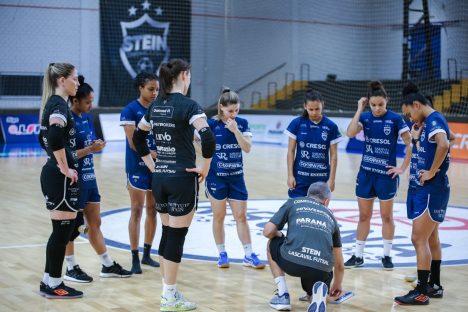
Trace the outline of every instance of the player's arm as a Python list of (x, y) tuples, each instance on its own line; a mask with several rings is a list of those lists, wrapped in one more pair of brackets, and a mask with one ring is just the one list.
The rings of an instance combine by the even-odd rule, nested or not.
[(389, 169), (387, 172), (388, 175), (392, 175), (392, 179), (401, 174), (405, 172), (405, 171), (408, 167), (410, 163), (412, 154), (412, 137), (410, 133), (410, 131), (406, 131), (401, 134), (401, 137), (406, 146), (406, 149), (404, 159), (400, 167), (392, 166), (387, 166), (385, 167)]
[(94, 140), (92, 144), (81, 149), (77, 150), (77, 155), (78, 159), (80, 159), (90, 154), (102, 151), (106, 144), (106, 142), (100, 139), (96, 139), (98, 140)]
[(137, 152), (141, 157), (145, 164), (153, 174), (155, 170), (155, 162), (152, 156), (146, 141), (146, 138), (149, 133), (151, 129), (150, 123), (143, 117), (140, 121), (132, 136), (133, 140), (132, 141)]
[(351, 138), (355, 137), (362, 129), (362, 125), (359, 121), (361, 114), (364, 110), (368, 102), (368, 98), (362, 97), (358, 102), (358, 107), (355, 114), (352, 119), (347, 129), (347, 136)]
[[(124, 124), (123, 127), (126, 137), (127, 140), (129, 144), (129, 146), (132, 150), (136, 151), (135, 145), (133, 140), (133, 136), (136, 129), (135, 125), (129, 124)], [(149, 130), (148, 131), (149, 133)]]
[(243, 133), (242, 134), (238, 128), (234, 133), (235, 136), (237, 141), (241, 148), (245, 153), (249, 153), (251, 149), (252, 142), (251, 141), (251, 137), (249, 136), (245, 136)]
[(328, 184), (331, 192), (333, 192), (335, 188), (335, 181), (337, 166), (337, 160), (338, 156), (337, 148), (337, 144), (331, 144), (330, 147), (329, 151), (330, 157), (330, 174)]
[(330, 295), (333, 296), (339, 295), (342, 291), (342, 284), (344, 276), (344, 262), (343, 258), (342, 249), (341, 247), (334, 247), (333, 249), (333, 253), (335, 260), (335, 262), (333, 271), (334, 275), (333, 276), (333, 280), (330, 291)]
[(63, 138), (65, 134), (65, 122), (62, 118), (58, 117), (51, 117), (49, 120), (49, 128), (47, 133), (48, 135), (47, 139), (52, 150), (58, 166), (62, 174), (71, 179), (70, 185), (78, 181), (78, 176), (76, 170), (69, 168), (66, 156), (65, 147)]
[(433, 162), (431, 167), (429, 171), (425, 170), (420, 170), (419, 174), (420, 176), (420, 180), (421, 184), (428, 180), (432, 179), (438, 171), (444, 160), (448, 152), (449, 148), (449, 143), (447, 139), (447, 134), (444, 132), (439, 132), (434, 135), (434, 140), (437, 146)]
[(455, 142), (456, 137), (454, 132), (450, 129), (449, 130), (449, 145), (452, 146)]
[(266, 238), (271, 239), (275, 238), (276, 237), (282, 237), (283, 235), (283, 233), (282, 232), (278, 230), (278, 226), (270, 221), (266, 223), (263, 230), (263, 234)]
[(195, 152), (199, 155), (202, 155), (201, 142), (201, 140), (197, 132), (195, 131), (193, 142), (194, 148), (195, 148)]
[(215, 150), (215, 137), (208, 124), (206, 118), (202, 117), (194, 120), (192, 124), (198, 132), (200, 136), (202, 156), (203, 158), (202, 166), (194, 168), (187, 168), (186, 171), (191, 172), (196, 172), (199, 176), (199, 183), (201, 183), (207, 175), (210, 167), (211, 160)]
[(289, 136), (288, 142), (287, 163), (287, 168), (288, 178), (287, 182), (289, 190), (290, 189), (294, 189), (296, 185), (296, 182), (294, 177), (293, 166), (295, 158), (296, 148), (296, 144), (297, 144), (296, 140), (290, 137)]

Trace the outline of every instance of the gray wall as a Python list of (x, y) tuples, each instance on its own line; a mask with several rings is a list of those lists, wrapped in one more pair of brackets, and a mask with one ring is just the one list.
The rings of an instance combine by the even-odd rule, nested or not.
[[(281, 88), (284, 84), (284, 74), (291, 71), (299, 79), (300, 67), (303, 62), (311, 65), (311, 79), (324, 79), (328, 73), (336, 73), (339, 79), (400, 79), (402, 64), (401, 58), (402, 28), (388, 26), (402, 23), (402, 0), (339, 0), (317, 1), (303, 0), (289, 1), (271, 0), (267, 1), (255, 0), (192, 0), (192, 28), (191, 51), (193, 72), (192, 97), (204, 106), (215, 103), (222, 85), (236, 89), (284, 62), (286, 66), (240, 93), (243, 101), (249, 106), (251, 91), (259, 91), (266, 97), (268, 81), (276, 81)], [(38, 2), (33, 0), (11, 1), (3, 0), (0, 5), (0, 72), (42, 72), (50, 61), (66, 61), (74, 64), (98, 93), (100, 80), (99, 5), (97, 0), (62, 0)], [(468, 13), (468, 1), (454, 0), (432, 0), (429, 5), (433, 21), (465, 19), (463, 25), (453, 25), (442, 30), (442, 76), (447, 76), (446, 61), (449, 57), (457, 58), (460, 67), (468, 67), (468, 38), (466, 17)], [(0, 98), (0, 107), (30, 107), (39, 104), (37, 99)], [(420, 14), (411, 13), (411, 22), (415, 22)]]

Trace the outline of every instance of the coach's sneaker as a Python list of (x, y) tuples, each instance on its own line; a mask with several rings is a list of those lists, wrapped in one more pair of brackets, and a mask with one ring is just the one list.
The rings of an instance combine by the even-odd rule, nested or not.
[(244, 257), (243, 264), (245, 266), (253, 267), (253, 268), (257, 269), (261, 269), (265, 268), (265, 264), (261, 262), (257, 255), (254, 253), (253, 253), (249, 256), (251, 257)]
[(112, 277), (125, 278), (130, 277), (133, 273), (122, 268), (119, 264), (114, 261), (112, 266), (108, 267), (107, 267), (103, 265), (102, 268), (100, 275), (101, 277), (106, 278)]
[(278, 310), (279, 311), (290, 311), (291, 309), (290, 298), (289, 293), (284, 293), (281, 297), (278, 293), (278, 290), (276, 290), (274, 295), (270, 301), (269, 305), (274, 309)]
[(164, 298), (166, 297), (161, 296), (160, 307), (160, 311), (189, 311), (197, 309), (197, 305), (195, 303), (191, 302), (184, 298), (184, 297), (180, 292), (176, 292), (175, 298), (169, 299)]
[(156, 261), (149, 256), (145, 257), (144, 255), (141, 261), (142, 264), (148, 265), (152, 267), (160, 267), (160, 263)]
[(380, 260), (382, 261), (383, 269), (386, 270), (393, 270), (394, 266), (394, 264), (392, 262), (392, 258), (389, 256), (385, 256)]
[(40, 295), (45, 297), (46, 295), (46, 289), (47, 285), (43, 282), (41, 280), (40, 284), (39, 293)]
[(429, 297), (426, 295), (422, 293), (417, 289), (416, 289), (409, 291), (407, 295), (396, 297), (394, 299), (394, 301), (399, 304), (404, 305), (428, 305), (430, 301)]
[(326, 310), (326, 300), (328, 292), (328, 286), (324, 283), (320, 281), (314, 284), (312, 290), (312, 300), (308, 308), (307, 312), (325, 312)]
[(221, 252), (219, 255), (218, 261), (217, 264), (219, 268), (229, 268), (229, 266), (230, 266), (228, 257), (227, 252)]
[(299, 296), (299, 301), (306, 302), (310, 302), (311, 300), (311, 296), (306, 293), (304, 293), (300, 298)]
[(359, 267), (364, 265), (364, 261), (363, 258), (357, 257), (354, 254), (349, 260), (344, 263), (344, 267), (346, 268), (350, 268)]
[(77, 290), (73, 288), (67, 286), (62, 282), (61, 284), (54, 288), (52, 288), (48, 286), (45, 287), (44, 292), (44, 296), (49, 299), (70, 299), (79, 298), (83, 297), (83, 292)]
[(405, 281), (411, 283), (417, 280), (417, 274), (410, 274), (405, 276)]
[(79, 266), (80, 265), (75, 265), (71, 271), (67, 269), (63, 279), (68, 281), (82, 283), (89, 283), (93, 281), (93, 278), (91, 277), (82, 270)]
[(427, 296), (431, 298), (442, 298), (444, 290), (442, 286), (433, 284), (435, 285), (429, 285), (428, 291), (427, 292)]

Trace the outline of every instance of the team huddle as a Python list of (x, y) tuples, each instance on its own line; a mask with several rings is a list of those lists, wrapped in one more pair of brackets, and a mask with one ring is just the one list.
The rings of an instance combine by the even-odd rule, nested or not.
[[(141, 264), (160, 268), (162, 283), (160, 311), (187, 311), (196, 309), (197, 305), (183, 296), (176, 284), (186, 236), (197, 208), (199, 184), (203, 182), (213, 213), (213, 235), (219, 256), (217, 264), (219, 268), (228, 268), (230, 264), (225, 245), (224, 221), (228, 203), (236, 223), (238, 236), (245, 253), (242, 265), (261, 270), (266, 266), (253, 250), (247, 218), (248, 193), (244, 177), (243, 153), (250, 153), (252, 134), (247, 120), (239, 117), (240, 100), (237, 93), (225, 88), (219, 97), (217, 117), (208, 119), (200, 105), (186, 96), (191, 82), (191, 65), (180, 58), (161, 64), (159, 75), (142, 72), (134, 80), (140, 96), (123, 108), (120, 119), (126, 138), (125, 168), (131, 207), (129, 234), (133, 266), (127, 271), (112, 259), (108, 253), (100, 227), (100, 197), (93, 166), (93, 153), (105, 149), (105, 142), (96, 138), (89, 112), (93, 101), (93, 90), (69, 63), (51, 63), (46, 70), (40, 118), (41, 127), (40, 142), (49, 157), (41, 172), (41, 185), (53, 226), (46, 250), (46, 262), (39, 293), (47, 298), (80, 298), (84, 293), (65, 285), (63, 281), (90, 282), (94, 279), (81, 269), (74, 256), (73, 241), (86, 226), (89, 240), (102, 262), (101, 277), (126, 277), (142, 273)], [(443, 290), (440, 279), (441, 251), (437, 227), (444, 219), (450, 192), (448, 177), (450, 140), (454, 138), (443, 115), (432, 108), (431, 99), (420, 92), (416, 85), (409, 82), (403, 91), (402, 112), (407, 121), (401, 115), (387, 109), (388, 95), (379, 81), (371, 81), (367, 97), (359, 99), (357, 110), (347, 129), (347, 137), (354, 137), (363, 130), (365, 142), (355, 190), (359, 208), (354, 255), (344, 262), (339, 225), (328, 205), (335, 187), (338, 159), (337, 144), (344, 139), (336, 124), (322, 113), (325, 101), (319, 92), (310, 90), (305, 94), (303, 115), (292, 120), (285, 132), (288, 137), (287, 168), (288, 199), (265, 225), (263, 235), (268, 238), (267, 257), (277, 289), (268, 305), (277, 310), (292, 310), (285, 274), (300, 278), (304, 293), (298, 300), (310, 302), (307, 312), (325, 311), (328, 297), (341, 297), (345, 268), (364, 266), (364, 248), (370, 229), (374, 199), (379, 198), (383, 242), (382, 265), (384, 270), (394, 269), (391, 252), (395, 229), (393, 218), (393, 201), (399, 188), (399, 177), (410, 166), (406, 216), (412, 220), (412, 240), (417, 256), (417, 282), (415, 288), (405, 295), (393, 298), (397, 304), (428, 305), (430, 298), (442, 298)], [(159, 262), (151, 258), (152, 243), (155, 236), (157, 211), (162, 224), (161, 238), (158, 248)], [(146, 214), (143, 258), (140, 262), (138, 249), (141, 216), (146, 202)], [(401, 137), (406, 147), (403, 162), (397, 167), (397, 142)], [(65, 259), (67, 269), (62, 279), (62, 265)], [(197, 153), (202, 159), (197, 167)], [(287, 224), (287, 234), (282, 231)]]

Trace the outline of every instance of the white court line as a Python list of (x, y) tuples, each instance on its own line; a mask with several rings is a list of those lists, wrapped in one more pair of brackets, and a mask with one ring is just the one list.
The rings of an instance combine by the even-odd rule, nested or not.
[[(0, 246), (0, 249), (11, 249), (28, 248), (40, 247), (44, 247), (48, 244), (47, 243), (44, 243), (40, 244), (30, 244), (20, 245), (4, 246)], [(83, 240), (81, 241), (75, 241), (75, 244), (84, 244), (89, 242), (87, 240)]]

